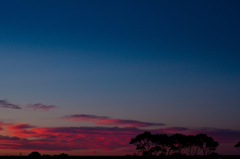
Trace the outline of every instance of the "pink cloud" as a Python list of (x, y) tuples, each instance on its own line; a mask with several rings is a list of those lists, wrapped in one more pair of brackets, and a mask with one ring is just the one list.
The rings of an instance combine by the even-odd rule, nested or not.
[(35, 104), (32, 104), (27, 106), (27, 108), (30, 108), (34, 110), (38, 110), (49, 111), (49, 110), (57, 108), (57, 106), (53, 105), (46, 105), (39, 103)]
[(140, 127), (157, 126), (162, 126), (165, 124), (161, 123), (157, 123), (145, 122), (133, 120), (117, 119), (107, 117), (103, 116), (99, 116), (83, 114), (74, 114), (76, 115), (66, 116), (61, 119), (75, 121), (85, 121), (94, 123), (100, 125), (118, 126), (119, 127)]

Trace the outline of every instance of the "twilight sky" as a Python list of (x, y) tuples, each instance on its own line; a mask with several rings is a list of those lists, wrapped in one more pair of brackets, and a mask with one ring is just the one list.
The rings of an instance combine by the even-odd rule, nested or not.
[(71, 155), (120, 155), (133, 154), (135, 147), (128, 144), (131, 138), (147, 130), (153, 133), (177, 133), (190, 134), (205, 133), (212, 137), (220, 143), (217, 152), (221, 154), (240, 154), (233, 146), (240, 140), (240, 40), (240, 0), (152, 0), (148, 1), (144, 0), (42, 0), (10, 0), (0, 2), (0, 155), (26, 155), (35, 150), (44, 153), (52, 154), (67, 153)]

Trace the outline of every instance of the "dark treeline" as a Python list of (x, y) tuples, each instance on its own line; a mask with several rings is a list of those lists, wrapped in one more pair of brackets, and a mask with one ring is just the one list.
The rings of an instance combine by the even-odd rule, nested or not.
[(39, 158), (44, 159), (64, 159), (69, 158), (68, 154), (62, 153), (58, 155), (52, 155), (54, 156), (48, 155), (46, 154), (42, 155), (38, 152), (36, 151), (32, 151), (34, 152), (31, 152), (28, 156), (29, 159), (41, 159)]
[(186, 155), (190, 156), (203, 155), (208, 155), (213, 154), (217, 147), (220, 144), (211, 137), (209, 137), (205, 134), (190, 135), (176, 134), (169, 136), (165, 134), (151, 134), (151, 132), (145, 132), (143, 133), (138, 135), (134, 138), (131, 139), (130, 144), (134, 144), (136, 145), (137, 155), (148, 156), (156, 156), (163, 155), (161, 156), (172, 155)]
[(237, 148), (240, 152), (240, 140), (234, 147)]
[[(218, 146), (220, 144), (212, 138), (207, 136), (206, 134), (188, 135), (178, 134), (174, 134), (169, 136), (165, 134), (152, 134), (146, 131), (146, 132), (142, 133), (131, 139), (130, 144), (136, 145), (137, 154), (132, 155), (120, 156), (69, 156), (68, 154), (62, 153), (58, 155), (51, 155), (45, 154), (41, 155), (39, 152), (35, 151), (31, 152), (28, 156), (0, 156), (0, 159), (79, 159), (77, 158), (86, 159), (113, 159), (111, 158), (120, 159), (158, 159), (159, 157), (163, 159), (178, 159), (182, 158), (187, 159), (220, 159), (218, 158), (225, 159), (239, 159), (240, 155), (220, 155), (214, 152)], [(240, 151), (240, 141), (233, 146)]]

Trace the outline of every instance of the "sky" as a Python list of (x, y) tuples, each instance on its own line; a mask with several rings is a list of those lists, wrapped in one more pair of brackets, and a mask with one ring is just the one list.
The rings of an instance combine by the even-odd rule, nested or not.
[(132, 138), (145, 131), (170, 134), (181, 133), (186, 135), (204, 133), (214, 138), (220, 144), (216, 152), (227, 155), (240, 154), (234, 147), (240, 140), (240, 49), (240, 1), (234, 0), (149, 0), (100, 0), (37, 0), (33, 1), (25, 0), (0, 1), (0, 155), (27, 155), (33, 151), (38, 151), (43, 154), (55, 154), (66, 153), (70, 155), (123, 155), (135, 153), (135, 146), (128, 144)]

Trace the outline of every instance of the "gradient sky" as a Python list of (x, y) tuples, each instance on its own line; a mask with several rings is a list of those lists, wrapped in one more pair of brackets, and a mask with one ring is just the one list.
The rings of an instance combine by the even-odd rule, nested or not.
[(240, 140), (240, 40), (240, 1), (236, 0), (150, 0), (100, 0), (34, 0), (11, 0), (0, 2), (0, 155), (26, 155), (34, 150), (44, 153), (52, 154), (67, 153), (71, 155), (118, 155), (133, 154), (135, 147), (127, 143), (136, 135), (148, 130), (154, 133), (179, 133), (188, 134), (205, 133), (221, 143), (217, 152), (221, 154), (240, 154), (233, 146)]

